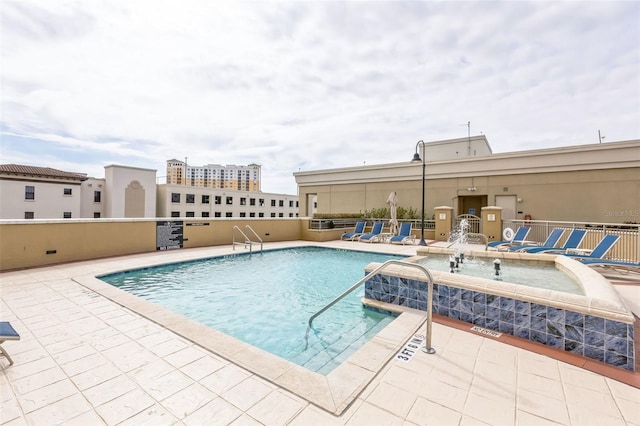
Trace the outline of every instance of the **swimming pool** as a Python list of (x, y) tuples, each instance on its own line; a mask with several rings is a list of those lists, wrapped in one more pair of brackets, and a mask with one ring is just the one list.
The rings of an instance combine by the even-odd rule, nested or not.
[(364, 287), (355, 291), (314, 322), (314, 332), (305, 340), (307, 322), (310, 316), (364, 276), (364, 269), (369, 263), (403, 258), (395, 255), (312, 247), (274, 250), (252, 255), (240, 254), (127, 271), (98, 277), (105, 282), (244, 341), (318, 373), (327, 374), (352, 354), (394, 319), (392, 316), (364, 308), (360, 300), (364, 294)]

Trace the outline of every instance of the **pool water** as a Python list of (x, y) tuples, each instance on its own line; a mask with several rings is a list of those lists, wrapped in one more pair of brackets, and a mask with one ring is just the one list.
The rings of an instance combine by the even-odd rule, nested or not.
[[(502, 260), (500, 267), (500, 275), (496, 276), (492, 258), (465, 258), (463, 263), (459, 263), (458, 268), (453, 271), (457, 274), (462, 274), (478, 278), (484, 278), (533, 287), (570, 293), (584, 296), (584, 290), (579, 283), (553, 265), (529, 264), (525, 262), (513, 262)], [(430, 256), (418, 260), (417, 263), (431, 270), (450, 272), (449, 256)]]
[(361, 302), (364, 292), (364, 285), (314, 320), (312, 332), (305, 338), (308, 318), (365, 275), (364, 268), (371, 262), (381, 262), (402, 257), (392, 255), (311, 247), (268, 251), (254, 255), (241, 254), (129, 271), (98, 277), (121, 289), (148, 300), (321, 374), (329, 373), (393, 320), (392, 316), (366, 309)]

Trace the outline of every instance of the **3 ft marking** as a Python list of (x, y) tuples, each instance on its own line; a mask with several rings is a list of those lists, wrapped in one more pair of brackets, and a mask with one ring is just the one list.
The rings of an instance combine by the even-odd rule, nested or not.
[(418, 352), (423, 345), (424, 339), (425, 341), (425, 336), (420, 334), (414, 334), (414, 335), (395, 356), (396, 360), (398, 360), (407, 363), (411, 361), (416, 352)]

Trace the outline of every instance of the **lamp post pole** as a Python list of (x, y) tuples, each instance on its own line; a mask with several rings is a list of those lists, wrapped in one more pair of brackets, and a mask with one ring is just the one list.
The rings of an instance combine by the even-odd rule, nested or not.
[(424, 155), (421, 159), (418, 149), (421, 143), (424, 147), (423, 139), (417, 142), (415, 152), (413, 157), (412, 162), (422, 162), (422, 199), (421, 222), (421, 238), (418, 245), (423, 246), (427, 246), (424, 238), (425, 220), (425, 171), (426, 167)]

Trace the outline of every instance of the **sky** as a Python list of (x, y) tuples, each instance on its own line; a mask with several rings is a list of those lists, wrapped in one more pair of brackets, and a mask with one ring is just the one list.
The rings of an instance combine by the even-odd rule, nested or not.
[(62, 0), (0, 0), (1, 50), (0, 163), (39, 166), (103, 177), (105, 165), (116, 164), (157, 170), (158, 183), (164, 183), (167, 159), (186, 159), (189, 165), (258, 163), (262, 166), (262, 191), (297, 194), (294, 172), (411, 161), (418, 139), (426, 142), (485, 134), (494, 153), (640, 139), (640, 1), (358, 1)]

